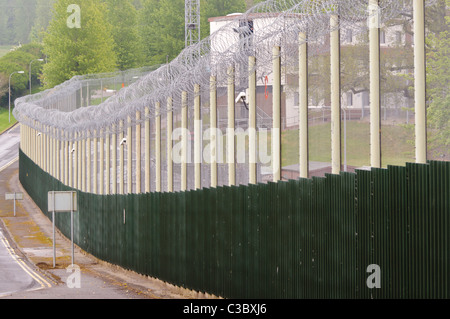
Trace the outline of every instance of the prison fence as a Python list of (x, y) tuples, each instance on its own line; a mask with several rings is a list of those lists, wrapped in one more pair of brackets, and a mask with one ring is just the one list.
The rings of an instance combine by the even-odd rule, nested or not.
[[(386, 169), (359, 170), (355, 172), (281, 182), (242, 186), (224, 186), (184, 192), (117, 195), (96, 195), (78, 191), (78, 211), (75, 215), (74, 240), (82, 249), (101, 259), (144, 275), (158, 278), (174, 285), (227, 298), (353, 298), (450, 298), (449, 262), (450, 240), (450, 195), (450, 162), (433, 162), (426, 164), (408, 164), (404, 167), (391, 166)], [(47, 216), (47, 192), (52, 191), (72, 190), (45, 172), (21, 151), (20, 156), (20, 181), (29, 194)], [(70, 214), (57, 214), (57, 228), (70, 237)]]

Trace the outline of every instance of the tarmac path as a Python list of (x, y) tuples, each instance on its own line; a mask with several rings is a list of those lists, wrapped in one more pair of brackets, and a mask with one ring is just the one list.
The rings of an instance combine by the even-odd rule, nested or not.
[[(18, 157), (20, 138), (20, 127), (16, 127), (0, 135), (0, 299), (184, 299), (201, 299), (210, 297), (199, 293), (189, 291), (167, 284), (156, 279), (141, 275), (101, 261), (83, 251), (75, 245), (75, 263), (71, 266), (71, 242), (60, 233), (56, 232), (56, 266), (53, 268), (53, 256), (52, 223), (40, 210), (21, 186), (18, 175), (19, 170)], [(5, 194), (14, 192), (23, 193), (24, 200), (16, 202), (16, 216), (14, 216), (13, 201), (5, 201)]]

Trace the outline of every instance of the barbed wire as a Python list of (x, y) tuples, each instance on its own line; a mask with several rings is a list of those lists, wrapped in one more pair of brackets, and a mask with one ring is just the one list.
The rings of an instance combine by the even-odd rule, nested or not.
[[(172, 111), (176, 112), (182, 109), (182, 92), (186, 92), (191, 102), (196, 93), (206, 97), (209, 93), (211, 76), (215, 77), (217, 88), (225, 88), (228, 81), (228, 68), (234, 67), (235, 81), (240, 88), (245, 89), (249, 74), (255, 71), (263, 77), (271, 73), (274, 45), (281, 48), (283, 67), (289, 72), (293, 72), (298, 62), (299, 32), (305, 33), (305, 40), (311, 47), (309, 55), (317, 54), (323, 46), (321, 39), (332, 31), (330, 24), (330, 16), (339, 16), (339, 21), (334, 30), (351, 29), (356, 33), (366, 32), (369, 27), (368, 20), (376, 13), (380, 26), (385, 22), (412, 10), (411, 0), (380, 0), (378, 10), (369, 10), (368, 0), (270, 0), (258, 4), (243, 14), (226, 16), (214, 20), (222, 25), (218, 30), (198, 43), (185, 49), (172, 61), (165, 65), (105, 74), (78, 76), (51, 89), (37, 94), (20, 98), (15, 101), (14, 115), (19, 122), (62, 140), (69, 139), (73, 141), (85, 137), (88, 132), (91, 137), (99, 137), (112, 133), (117, 133), (127, 128)], [(102, 95), (100, 105), (92, 105), (92, 91)], [(108, 86), (113, 87), (114, 95), (107, 97), (103, 102), (103, 93)], [(254, 56), (257, 62), (254, 69), (249, 69), (249, 56)], [(126, 82), (131, 85), (118, 90), (116, 86)], [(172, 101), (170, 110), (166, 107), (169, 96)], [(194, 90), (195, 84), (200, 86), (200, 93)], [(140, 120), (136, 120), (136, 112), (141, 112)], [(433, 5), (437, 0), (427, 1), (427, 5)], [(147, 118), (144, 114), (146, 108), (150, 109)], [(160, 104), (160, 110), (155, 109), (156, 103)], [(189, 108), (193, 108), (193, 103), (188, 103)], [(61, 135), (61, 130), (67, 134)]]

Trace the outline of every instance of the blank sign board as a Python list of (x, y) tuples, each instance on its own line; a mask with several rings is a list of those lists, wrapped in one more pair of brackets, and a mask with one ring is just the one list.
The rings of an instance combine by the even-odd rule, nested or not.
[(77, 211), (77, 192), (48, 192), (48, 212), (66, 212)]
[(23, 193), (6, 193), (5, 196), (5, 200), (23, 200)]

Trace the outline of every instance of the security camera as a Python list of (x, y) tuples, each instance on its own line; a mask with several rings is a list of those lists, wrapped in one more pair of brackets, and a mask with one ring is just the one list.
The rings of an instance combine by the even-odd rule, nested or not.
[(122, 145), (126, 144), (127, 140), (126, 138), (123, 138), (121, 142), (120, 141), (120, 145)]
[(245, 92), (241, 92), (236, 99), (236, 101), (234, 102), (238, 103), (241, 99), (243, 103), (245, 108), (248, 110), (249, 109), (246, 101), (247, 93)]
[(237, 103), (242, 99), (245, 103), (246, 99), (246, 92), (240, 92), (235, 101)]
[(38, 133), (37, 136), (38, 137), (42, 135), (41, 133)]

